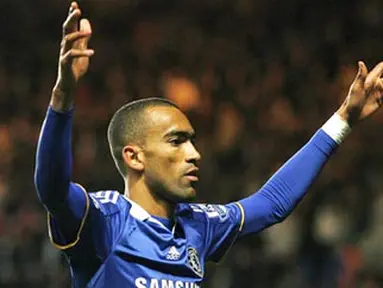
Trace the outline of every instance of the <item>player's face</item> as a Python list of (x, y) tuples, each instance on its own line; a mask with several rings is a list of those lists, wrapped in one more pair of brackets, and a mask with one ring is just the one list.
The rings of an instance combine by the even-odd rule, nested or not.
[(151, 191), (171, 202), (178, 202), (192, 200), (196, 194), (195, 185), (198, 180), (198, 162), (201, 157), (194, 144), (195, 133), (188, 119), (181, 111), (173, 107), (159, 107), (151, 108), (146, 111), (149, 121), (149, 127), (145, 143), (144, 154), (145, 158), (144, 167), (144, 174), (145, 181)]

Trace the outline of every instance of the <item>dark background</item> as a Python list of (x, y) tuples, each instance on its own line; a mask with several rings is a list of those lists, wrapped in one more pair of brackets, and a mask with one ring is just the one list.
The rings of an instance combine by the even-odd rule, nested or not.
[[(199, 201), (221, 203), (237, 200), (255, 192), (281, 164), (297, 151), (336, 110), (343, 99), (356, 73), (357, 61), (363, 58), (370, 69), (382, 59), (383, 2), (378, 0), (353, 1), (253, 0), (188, 0), (168, 1), (88, 0), (80, 2), (84, 15), (91, 20), (94, 33), (90, 45), (96, 52), (92, 59), (89, 73), (81, 84), (77, 95), (73, 139), (74, 161), (74, 180), (81, 183), (90, 191), (105, 189), (122, 189), (123, 184), (109, 154), (106, 138), (106, 129), (109, 119), (116, 109), (130, 100), (161, 95), (178, 103), (189, 116), (198, 134), (197, 145), (203, 155)], [(381, 167), (383, 137), (381, 131), (383, 116), (381, 112), (368, 122), (357, 127), (326, 167), (306, 198), (286, 221), (258, 235), (242, 240), (233, 248), (220, 265), (209, 265), (205, 288), (259, 287), (382, 287), (383, 264), (383, 207)], [(62, 23), (67, 14), (68, 2), (59, 0), (0, 0), (0, 287), (69, 287), (69, 274), (64, 258), (50, 245), (47, 235), (45, 212), (38, 202), (33, 185), (33, 167), (38, 133), (46, 111), (55, 78)]]

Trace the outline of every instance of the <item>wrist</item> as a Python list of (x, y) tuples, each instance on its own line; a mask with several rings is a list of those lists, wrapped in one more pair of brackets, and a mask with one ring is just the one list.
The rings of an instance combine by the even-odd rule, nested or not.
[(51, 98), (50, 105), (52, 109), (58, 112), (66, 112), (72, 109), (73, 108), (74, 100), (74, 92), (65, 91), (56, 85), (53, 89), (52, 92)]
[(347, 120), (347, 117), (345, 118), (346, 115), (337, 112), (331, 116), (322, 127), (322, 130), (328, 135), (339, 145), (347, 136), (351, 131), (352, 129)]
[(344, 106), (346, 105), (342, 105), (336, 112), (337, 115), (343, 120), (347, 122), (350, 127), (354, 127), (358, 121), (360, 111), (356, 109), (348, 109)]

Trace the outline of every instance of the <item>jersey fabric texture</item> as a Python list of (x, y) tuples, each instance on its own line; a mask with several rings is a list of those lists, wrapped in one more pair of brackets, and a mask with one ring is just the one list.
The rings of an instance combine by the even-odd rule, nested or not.
[(79, 236), (75, 243), (69, 242), (64, 236), (53, 217), (49, 217), (49, 227), (51, 239), (55, 246), (65, 251), (70, 267), (73, 287), (152, 287), (160, 288), (164, 287), (185, 288), (200, 287), (204, 274), (205, 261), (219, 261), (237, 237), (242, 228), (244, 220), (243, 210), (238, 202), (225, 205), (191, 204), (179, 204), (176, 209), (174, 223), (171, 230), (155, 218), (151, 216), (141, 207), (117, 191), (101, 191), (87, 194), (88, 200), (83, 223), (80, 227)]

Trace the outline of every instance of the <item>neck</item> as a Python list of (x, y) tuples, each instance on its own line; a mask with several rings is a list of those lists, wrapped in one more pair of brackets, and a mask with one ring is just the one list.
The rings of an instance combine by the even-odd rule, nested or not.
[(151, 215), (169, 219), (173, 218), (175, 208), (175, 204), (173, 204), (165, 200), (158, 197), (152, 193), (144, 182), (142, 178), (138, 179), (131, 179), (125, 178), (125, 189), (124, 194), (133, 201), (142, 207), (146, 211)]

